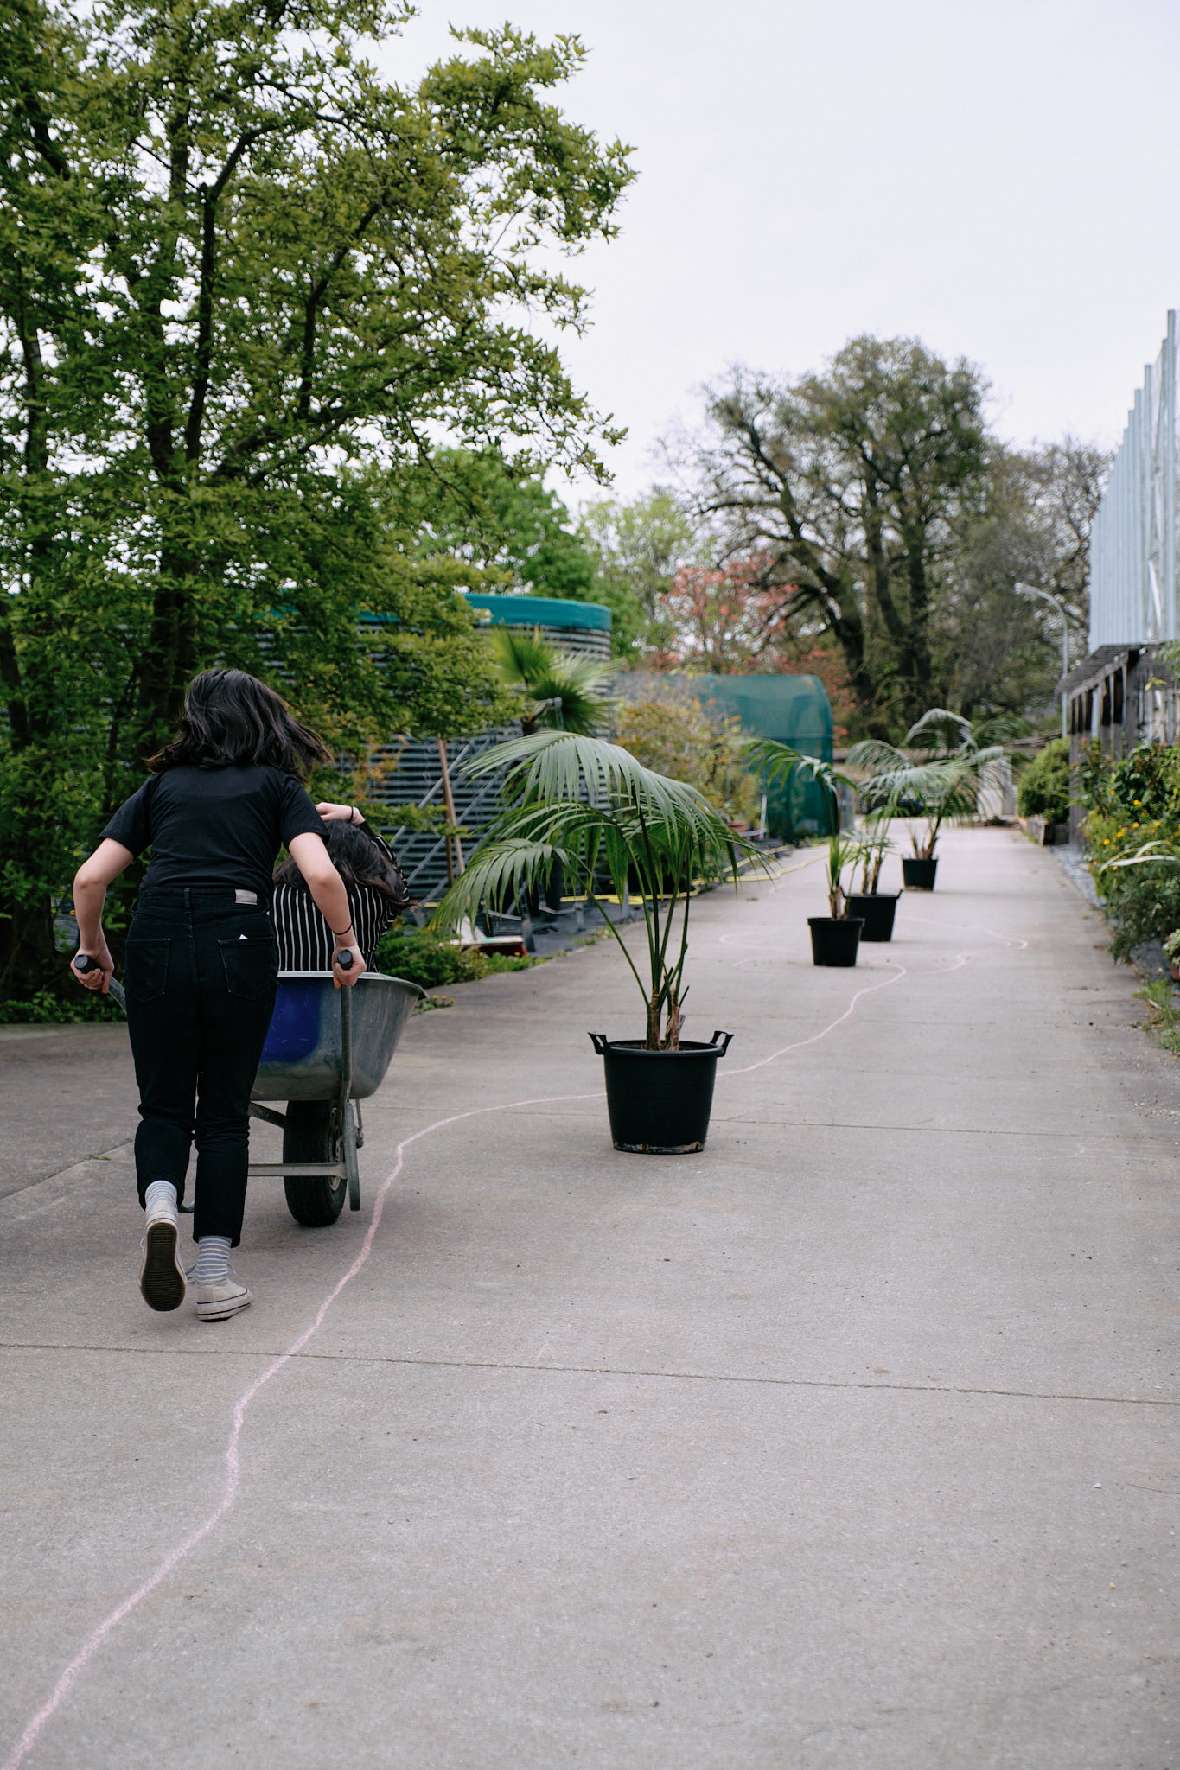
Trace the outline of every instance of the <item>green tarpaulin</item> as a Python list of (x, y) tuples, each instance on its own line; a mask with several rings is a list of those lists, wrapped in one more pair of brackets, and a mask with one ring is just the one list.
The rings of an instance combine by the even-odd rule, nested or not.
[[(724, 713), (736, 716), (751, 734), (773, 738), (809, 755), (832, 761), (833, 733), (831, 706), (823, 683), (813, 675), (754, 674), (689, 676), (681, 679), (705, 701)], [(804, 834), (827, 833), (833, 826), (831, 795), (815, 781), (805, 781), (796, 774), (786, 786), (768, 787), (767, 825), (773, 834), (788, 838)]]

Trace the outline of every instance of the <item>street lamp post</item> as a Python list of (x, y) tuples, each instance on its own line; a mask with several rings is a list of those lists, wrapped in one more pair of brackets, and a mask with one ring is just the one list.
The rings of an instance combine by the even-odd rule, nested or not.
[(1015, 587), (1018, 592), (1037, 597), (1049, 603), (1057, 612), (1061, 625), (1061, 674), (1062, 680), (1061, 703), (1061, 737), (1065, 740), (1068, 736), (1068, 717), (1067, 698), (1064, 680), (1069, 671), (1069, 640), (1068, 617), (1062, 598), (1035, 586), (1018, 583)]

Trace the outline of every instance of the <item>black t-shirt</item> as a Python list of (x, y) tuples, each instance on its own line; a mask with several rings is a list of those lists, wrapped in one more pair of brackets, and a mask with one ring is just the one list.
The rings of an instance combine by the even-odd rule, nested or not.
[(183, 766), (152, 777), (115, 812), (102, 833), (137, 855), (150, 846), (153, 854), (144, 883), (155, 886), (226, 885), (254, 889), (264, 904), (270, 900), (273, 867), (279, 848), (304, 832), (324, 836), (323, 824), (300, 780), (271, 766), (229, 766), (210, 768)]

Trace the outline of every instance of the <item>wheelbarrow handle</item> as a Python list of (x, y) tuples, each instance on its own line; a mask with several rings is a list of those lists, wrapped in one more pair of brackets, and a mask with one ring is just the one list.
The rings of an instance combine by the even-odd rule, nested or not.
[[(82, 976), (100, 968), (96, 962), (88, 953), (80, 952), (71, 963), (74, 970)], [(124, 987), (112, 976), (107, 992), (121, 1009), (125, 1010), (126, 1004)]]

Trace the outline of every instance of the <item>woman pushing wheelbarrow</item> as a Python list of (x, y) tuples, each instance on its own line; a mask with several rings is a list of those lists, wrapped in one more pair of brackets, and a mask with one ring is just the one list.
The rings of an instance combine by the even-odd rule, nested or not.
[(343, 881), (325, 846), (325, 819), (352, 818), (353, 807), (312, 804), (302, 780), (313, 764), (332, 759), (326, 747), (267, 685), (239, 670), (209, 670), (197, 676), (188, 688), (179, 733), (149, 763), (150, 777), (114, 814), (73, 882), (80, 948), (71, 965), (82, 986), (107, 993), (114, 967), (100, 921), (107, 888), (143, 850), (153, 851), (128, 932), (125, 967), (126, 1010), (140, 1099), (135, 1148), (138, 1194), (146, 1214), (140, 1289), (150, 1308), (174, 1311), (186, 1297), (186, 1275), (177, 1256), (178, 1224), (191, 1142), (196, 1142), (195, 1220), (196, 1262), (189, 1273), (200, 1320), (224, 1320), (251, 1303), (251, 1292), (233, 1273), (229, 1254), (240, 1242), (248, 1169), (248, 1120), (251, 1092), (274, 1006), (279, 957), (271, 911), (272, 872), (283, 845), (325, 925), (317, 934), (337, 988), (352, 989), (366, 968)]

